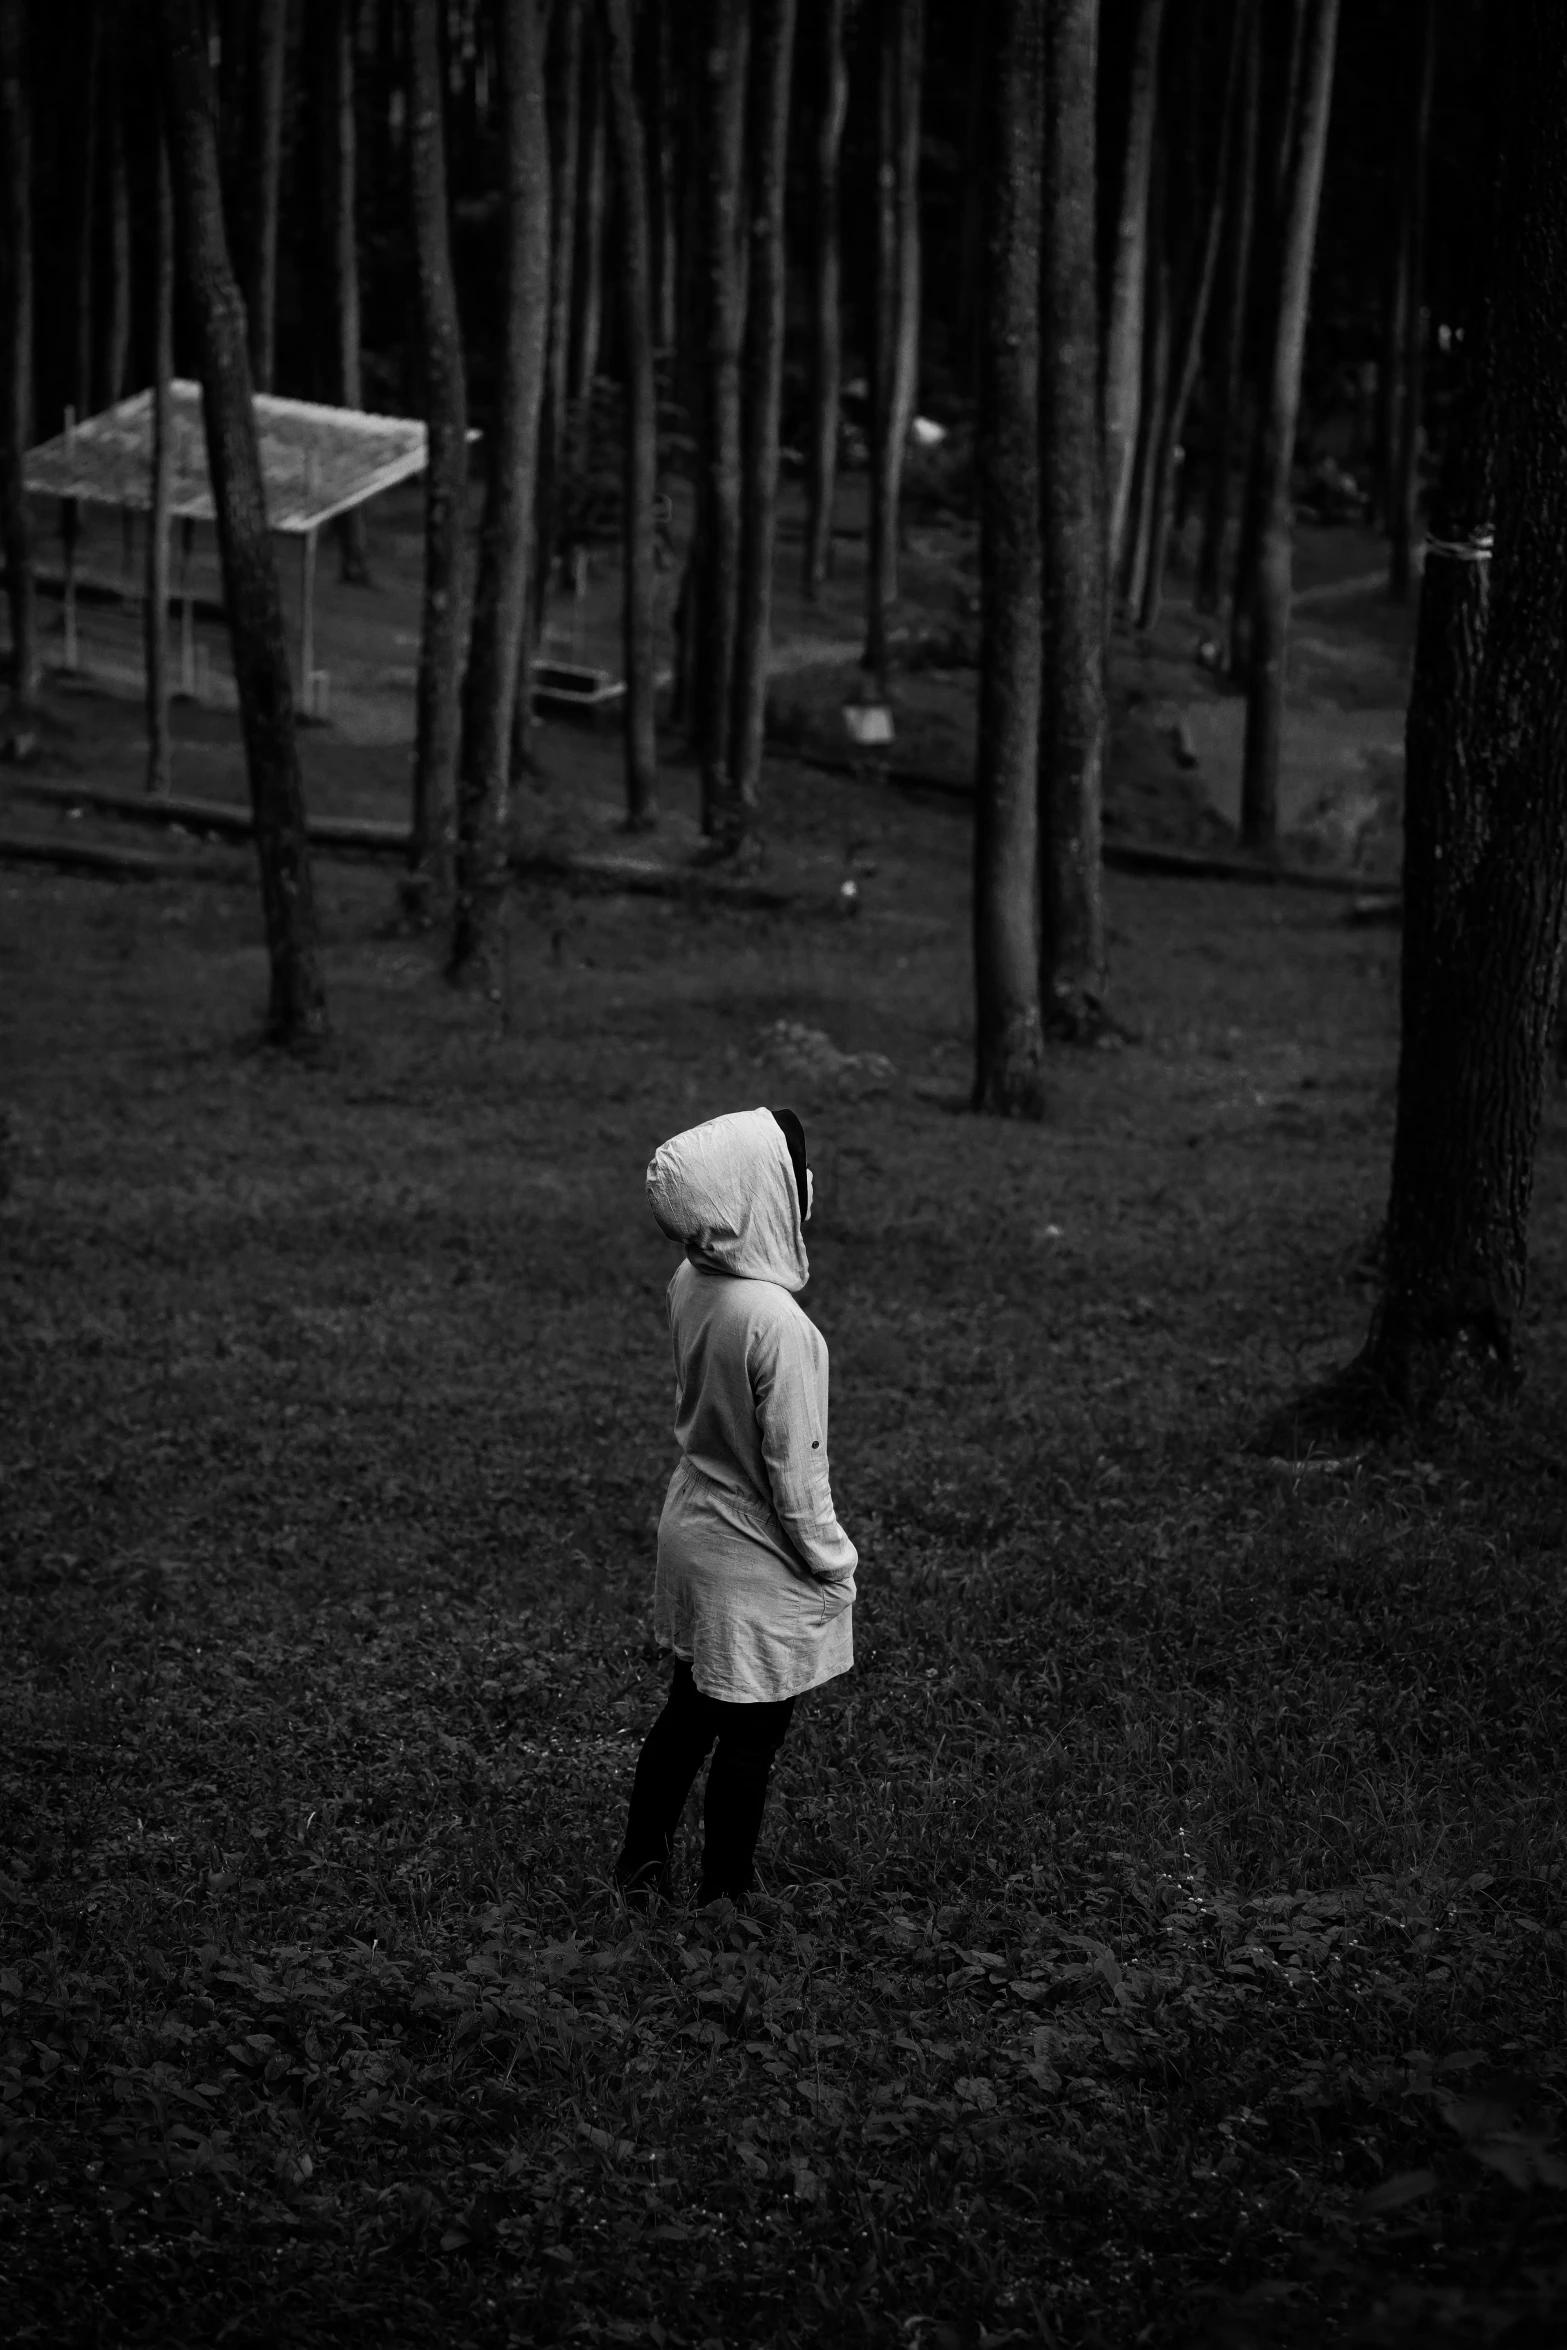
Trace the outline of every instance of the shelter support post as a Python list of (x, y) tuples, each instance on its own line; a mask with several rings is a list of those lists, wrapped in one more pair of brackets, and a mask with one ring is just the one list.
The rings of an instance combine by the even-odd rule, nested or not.
[(314, 713), (315, 681), (315, 642), (314, 613), (318, 534), (316, 528), (309, 528), (301, 536), (300, 631), (300, 707), (306, 716)]
[(193, 700), (197, 697), (193, 591), (191, 573), (195, 523), (190, 518), (181, 518), (181, 537), (180, 602), (181, 606), (180, 688), (182, 697)]

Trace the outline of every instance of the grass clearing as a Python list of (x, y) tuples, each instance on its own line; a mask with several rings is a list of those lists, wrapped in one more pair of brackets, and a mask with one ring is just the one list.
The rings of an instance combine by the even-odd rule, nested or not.
[[(1397, 941), (1344, 928), (1333, 900), (1208, 885), (1112, 881), (1118, 1008), (1136, 1043), (1054, 1063), (1051, 1123), (1025, 1132), (968, 1119), (963, 819), (779, 771), (779, 829), (870, 864), (858, 921), (532, 894), (517, 900), (509, 1008), (449, 996), (424, 945), (387, 933), (384, 877), (323, 868), (337, 1044), (309, 1069), (236, 1048), (262, 996), (253, 906), (224, 891), (0, 876), (0, 958), (15, 1182), (0, 1212), (1, 1671), (0, 2264), (15, 2339), (31, 2343), (650, 2342), (656, 2345), (1545, 2341), (1567, 2309), (1559, 2116), (1567, 2070), (1563, 1797), (1567, 1121), (1553, 1104), (1541, 1159), (1529, 1387), (1505, 1416), (1455, 1421), (1426, 1447), (1286, 1467), (1244, 1449), (1265, 1408), (1357, 1343), (1388, 1145)], [(662, 1295), (671, 1253), (642, 1205), (642, 1165), (662, 1136), (722, 1107), (795, 1099), (819, 1170), (810, 1307), (832, 1343), (834, 1490), (863, 1555), (855, 1674), (806, 1700), (775, 1777), (758, 1914), (626, 1918), (607, 1886), (633, 1754), (664, 1681), (646, 1634), (656, 1513), (672, 1456)], [(757, 1046), (780, 1019), (894, 1063), (886, 1088), (858, 1097), (784, 1073)]]

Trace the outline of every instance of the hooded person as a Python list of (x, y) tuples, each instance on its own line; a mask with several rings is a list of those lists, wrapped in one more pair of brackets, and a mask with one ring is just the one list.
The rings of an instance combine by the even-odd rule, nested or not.
[(795, 1112), (762, 1108), (718, 1117), (662, 1143), (647, 1171), (648, 1197), (661, 1228), (686, 1251), (667, 1292), (675, 1372), (677, 1464), (667, 1490), (658, 1533), (654, 1636), (675, 1658), (671, 1695), (640, 1752), (616, 1880), (629, 1894), (667, 1893), (674, 1835), (686, 1797), (710, 1749), (699, 1902), (748, 1893), (771, 1765), (799, 1694), (851, 1668), (856, 1551), (834, 1514), (827, 1453), (828, 1348), (795, 1299), (810, 1277), (803, 1230), (812, 1202), (803, 1128)]

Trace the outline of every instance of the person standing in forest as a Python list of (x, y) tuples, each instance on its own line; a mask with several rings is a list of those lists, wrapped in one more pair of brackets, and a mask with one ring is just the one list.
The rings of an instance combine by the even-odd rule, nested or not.
[(639, 1754), (616, 1882), (633, 1902), (670, 1894), (674, 1835), (687, 1795), (710, 1749), (699, 1903), (747, 1897), (771, 1767), (800, 1693), (852, 1668), (856, 1549), (835, 1516), (827, 1455), (828, 1347), (795, 1299), (810, 1277), (804, 1237), (812, 1190), (802, 1125), (794, 1111), (759, 1109), (721, 1116), (664, 1142), (648, 1167), (647, 1193), (661, 1228), (687, 1252), (667, 1290), (676, 1379), (675, 1435), (682, 1455), (669, 1482), (659, 1527), (654, 1631), (676, 1660), (670, 1696)]

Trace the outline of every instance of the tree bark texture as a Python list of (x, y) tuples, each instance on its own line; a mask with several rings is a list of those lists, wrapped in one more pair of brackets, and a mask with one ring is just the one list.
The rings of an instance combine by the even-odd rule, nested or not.
[(1218, 615), (1222, 610), (1233, 479), (1243, 397), (1243, 372), (1255, 216), (1260, 114), (1261, 9), (1250, 8), (1236, 139), (1233, 155), (1224, 274), (1223, 312), (1213, 367), (1213, 411), (1194, 602), (1199, 613)]
[(1567, 30), (1552, 0), (1518, 0), (1503, 30), (1505, 154), (1500, 230), (1493, 257), (1489, 412), (1495, 423), (1495, 530), (1492, 562), (1478, 561), (1490, 487), (1486, 431), (1455, 495), (1444, 470), (1427, 554), (1407, 736), (1403, 1029), (1384, 1285), (1361, 1367), (1406, 1408), (1430, 1404), (1465, 1341), (1512, 1371), (1526, 1280), (1528, 1220), (1567, 898), (1567, 608), (1560, 591), (1560, 555), (1567, 523)]
[(500, 360), (468, 666), (464, 688), (459, 772), (457, 881), (450, 973), (489, 979), (500, 909), (507, 882), (512, 724), (521, 664), (534, 503), (549, 291), (549, 164), (544, 101), (544, 24), (540, 0), (510, 0), (499, 17), (499, 92), (503, 127), (505, 260), (498, 295)]
[(882, 0), (878, 69), (878, 190), (872, 363), (866, 641), (862, 664), (885, 692), (889, 667), (888, 618), (897, 599), (900, 508), (905, 454), (917, 396), (922, 262), (919, 215), (919, 180), (924, 42), (924, 0)]
[(74, 402), (78, 420), (85, 420), (92, 412), (96, 268), (96, 204), (105, 16), (98, 0), (89, 0), (80, 120), (81, 140), (77, 219)]
[(251, 372), (254, 388), (264, 392), (273, 389), (283, 117), (287, 47), (287, 0), (252, 0), (254, 14), (250, 24), (253, 55), (244, 145), (245, 264), (243, 286), (248, 322)]
[(1137, 444), (1119, 574), (1114, 583), (1124, 610), (1135, 613), (1141, 602), (1151, 550), (1153, 520), (1152, 511), (1160, 429), (1167, 402), (1173, 332), (1169, 205), (1169, 140), (1156, 121), (1154, 161), (1150, 174), (1142, 351), (1142, 378), (1139, 396)]
[(156, 131), (153, 295), (154, 311), (154, 377), (152, 389), (152, 469), (147, 526), (144, 619), (145, 686), (148, 741), (146, 788), (150, 794), (167, 795), (173, 788), (173, 762), (169, 696), (170, 495), (171, 491), (173, 339), (175, 264), (173, 201), (167, 145), (160, 120)]
[(108, 185), (110, 285), (101, 392), (103, 404), (115, 404), (128, 394), (131, 350), (132, 262), (130, 195), (126, 146), (126, 111), (132, 101), (124, 81), (128, 45), (121, 29), (117, 27), (115, 41), (116, 84), (110, 93)]
[[(329, 197), (329, 257), (334, 358), (334, 398), (338, 405), (353, 409), (363, 408), (360, 279), (358, 235), (358, 145), (356, 97), (358, 0), (327, 0), (327, 86), (324, 112), (328, 146), (323, 176)], [(364, 509), (360, 506), (340, 518), (341, 577), (346, 583), (368, 585), (369, 571)]]
[(533, 615), (541, 629), (547, 609), (555, 547), (555, 511), (565, 460), (570, 408), (570, 367), (575, 261), (583, 57), (583, 19), (586, 0), (558, 0), (552, 11), (546, 58), (547, 118), (550, 138), (551, 242), (546, 368), (538, 474), (531, 596)]
[(586, 409), (598, 371), (602, 328), (606, 186), (605, 88), (601, 44), (594, 37), (590, 20), (584, 44), (578, 191), (576, 214), (577, 248), (574, 270), (574, 310), (571, 347), (570, 400), (585, 425)]
[(30, 529), (23, 485), (23, 458), (32, 436), (33, 331), (32, 206), (32, 148), (26, 32), (26, 0), (0, 0), (0, 253), (0, 525), (6, 568), (12, 657), (11, 690), (13, 703), (24, 712), (36, 702), (40, 671), (40, 648)]
[(1165, 0), (1140, 0), (1133, 45), (1123, 167), (1112, 264), (1104, 351), (1104, 432), (1111, 578), (1118, 578), (1124, 558), (1141, 411), (1150, 190), (1159, 79), (1159, 60)]
[(796, 0), (757, 0), (751, 71), (749, 202), (750, 269), (742, 389), (741, 543), (737, 585), (736, 647), (730, 731), (731, 829), (738, 837), (754, 827), (760, 799), (775, 546), (786, 294), (785, 207), (790, 102), (796, 27)]
[(1309, 0), (1299, 95), (1283, 192), (1278, 293), (1262, 397), (1257, 456), (1257, 564), (1252, 596), (1242, 783), (1241, 833), (1249, 848), (1271, 848), (1275, 839), (1292, 574), (1293, 520), (1291, 485), (1312, 267), (1331, 100), (1339, 0)]
[(736, 247), (740, 215), (750, 10), (748, 0), (709, 0), (703, 56), (701, 175), (702, 364), (699, 411), (699, 501), (693, 582), (693, 721), (701, 778), (703, 831), (720, 832), (733, 795), (728, 760), (734, 669), (741, 534), (741, 368), (744, 314)]
[(647, 145), (636, 89), (631, 0), (600, 0), (600, 29), (609, 117), (621, 203), (621, 239), (618, 270), (622, 307), (626, 402), (623, 489), (623, 663), (625, 676), (624, 745), (628, 828), (645, 830), (657, 820), (657, 782), (655, 595), (656, 591), (657, 391), (654, 361), (654, 267)]
[(1092, 1037), (1102, 1025), (1107, 973), (1101, 866), (1103, 776), (1107, 727), (1105, 659), (1106, 524), (1095, 218), (1098, 0), (1052, 0), (1046, 23), (1040, 375), (1043, 569), (1045, 613), (1040, 755), (1041, 908), (1041, 992), (1046, 1028), (1069, 1037)]
[(311, 883), (288, 657), (275, 559), (269, 534), (253, 401), (244, 304), (230, 264), (224, 228), (215, 105), (202, 13), (194, 0), (157, 0), (164, 108), (179, 232), (203, 397), (205, 433), (258, 855), (271, 979), (266, 1034), (279, 1044), (296, 1045), (325, 1033), (327, 1021)]
[(439, 15), (441, 0), (406, 0), (409, 89), (408, 157), (417, 268), (428, 450), (424, 489), (425, 545), (409, 866), (415, 895), (443, 912), (451, 894), (455, 837), (455, 790), (466, 630), (465, 529), (468, 409), (465, 360), (451, 255)]
[(1413, 47), (1416, 75), (1404, 201), (1405, 299), (1403, 326), (1402, 393), (1397, 440), (1391, 467), (1389, 593), (1394, 603), (1408, 602), (1413, 572), (1413, 547), (1418, 525), (1420, 441), (1424, 407), (1426, 242), (1430, 140), (1436, 33), (1435, 0), (1408, 0), (1415, 18)]
[(1163, 405), (1153, 463), (1148, 550), (1137, 616), (1139, 629), (1151, 633), (1158, 619), (1174, 517), (1178, 455), (1197, 381), (1226, 218), (1238, 111), (1243, 101), (1245, 56), (1253, 20), (1253, 0), (1234, 0), (1211, 194), (1207, 203), (1201, 245), (1183, 317), (1168, 396)]
[(1039, 402), (1044, 21), (1047, 0), (995, 0), (984, 122), (986, 330), (983, 347), (977, 456), (982, 614), (975, 805), (973, 912), (976, 1006), (975, 1111), (1036, 1119), (1045, 1108), (1039, 958), (1039, 751), (1043, 631)]
[(849, 92), (847, 37), (851, 0), (817, 0), (810, 19), (817, 32), (817, 69), (821, 78), (811, 143), (811, 400), (807, 455), (807, 512), (803, 582), (806, 595), (814, 601), (832, 571), (832, 541), (841, 410), (842, 364), (841, 155)]
[(675, 0), (653, 0), (648, 42), (646, 143), (649, 157), (649, 182), (653, 210), (654, 296), (655, 347), (661, 355), (672, 352), (678, 332), (679, 266), (679, 193), (676, 166), (677, 141), (673, 116), (675, 87), (669, 15)]

